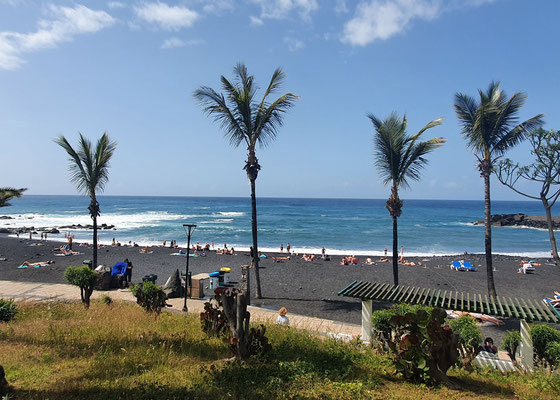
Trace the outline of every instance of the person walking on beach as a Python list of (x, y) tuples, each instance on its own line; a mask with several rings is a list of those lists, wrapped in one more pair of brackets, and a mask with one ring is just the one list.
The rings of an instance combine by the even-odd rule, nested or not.
[(404, 248), (405, 247), (401, 246), (401, 252), (399, 261), (402, 261), (400, 262), (404, 261)]
[(71, 250), (72, 250), (73, 237), (74, 236), (70, 235), (68, 237), (68, 249)]
[(289, 255), (290, 251), (290, 244), (288, 243), (286, 247), (287, 252)]
[(127, 259), (126, 258), (123, 262), (127, 264), (125, 275), (125, 280), (127, 288), (131, 283), (131, 279), (133, 266), (131, 262)]
[(322, 251), (322, 258), (325, 259), (326, 254), (326, 250), (323, 246)]
[(280, 252), (283, 253), (283, 244), (281, 244), (280, 247)]

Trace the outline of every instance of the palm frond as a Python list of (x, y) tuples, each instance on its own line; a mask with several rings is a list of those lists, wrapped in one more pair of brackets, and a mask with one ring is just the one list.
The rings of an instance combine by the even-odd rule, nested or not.
[(203, 107), (203, 111), (208, 115), (213, 117), (215, 121), (219, 123), (231, 145), (235, 147), (239, 146), (244, 140), (248, 145), (248, 136), (240, 122), (232, 110), (229, 108), (223, 95), (216, 92), (211, 88), (204, 86), (195, 91), (194, 96), (198, 103)]
[(53, 141), (59, 145), (66, 151), (69, 156), (69, 167), (71, 180), (76, 186), (79, 191), (88, 195), (93, 201), (96, 197), (97, 192), (103, 191), (108, 179), (108, 171), (109, 163), (114, 153), (117, 143), (111, 141), (107, 133), (104, 133), (97, 143), (94, 150), (90, 141), (80, 133), (77, 151), (73, 148), (65, 137), (61, 136)]
[(385, 185), (392, 182), (393, 186), (408, 186), (408, 178), (415, 180), (420, 179), (420, 171), (427, 163), (425, 156), (436, 148), (442, 146), (445, 142), (445, 138), (436, 138), (423, 142), (418, 142), (419, 137), (427, 130), (443, 123), (441, 118), (432, 121), (414, 135), (408, 136), (406, 132), (407, 121), (405, 116), (401, 119), (394, 111), (388, 118), (382, 121), (372, 114), (368, 115), (375, 128), (374, 141), (374, 163)]
[(280, 68), (275, 70), (261, 101), (257, 103), (255, 99), (258, 88), (254, 81), (254, 77), (248, 74), (246, 66), (242, 63), (238, 63), (234, 68), (234, 83), (221, 76), (222, 89), (225, 94), (219, 94), (209, 87), (204, 86), (195, 91), (194, 96), (203, 107), (205, 113), (213, 116), (215, 121), (219, 122), (231, 144), (235, 146), (245, 142), (249, 150), (253, 151), (257, 143), (261, 146), (266, 146), (275, 139), (279, 129), (283, 123), (283, 117), (287, 110), (293, 106), (297, 96), (291, 93), (285, 94), (268, 104), (268, 96), (278, 90), (283, 82), (285, 76)]
[(539, 115), (519, 124), (518, 119), (519, 113), (526, 99), (526, 95), (520, 92), (516, 93), (510, 98), (500, 88), (500, 82), (492, 81), (486, 90), (478, 90), (480, 100), (478, 102), (469, 96), (456, 93), (454, 106), (457, 116), (462, 128), (461, 132), (464, 136), (468, 147), (474, 152), (478, 159), (491, 161), (494, 153), (497, 159), (508, 150), (524, 140), (527, 132), (542, 123), (542, 115)]

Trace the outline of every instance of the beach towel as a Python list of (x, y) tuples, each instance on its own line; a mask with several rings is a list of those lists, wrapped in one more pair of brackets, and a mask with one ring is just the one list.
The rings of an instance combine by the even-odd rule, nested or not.
[(186, 253), (182, 253), (178, 252), (176, 253), (172, 253), (169, 255), (174, 256), (186, 256)]
[(111, 276), (118, 275), (116, 274), (120, 274), (124, 275), (126, 273), (127, 263), (121, 262), (117, 262), (112, 268)]
[(16, 268), (18, 269), (25, 269), (29, 267), (27, 266), (21, 265)]

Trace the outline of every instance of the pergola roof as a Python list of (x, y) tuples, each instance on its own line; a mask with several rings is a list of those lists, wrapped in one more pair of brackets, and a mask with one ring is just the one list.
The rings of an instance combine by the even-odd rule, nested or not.
[(374, 282), (354, 281), (337, 294), (346, 297), (359, 298), (363, 300), (374, 300), (398, 303), (418, 304), (460, 311), (481, 313), (495, 316), (522, 319), (529, 321), (560, 323), (560, 314), (552, 305), (543, 303), (539, 300), (499, 297), (489, 299), (487, 295), (473, 294), (449, 290), (423, 288)]

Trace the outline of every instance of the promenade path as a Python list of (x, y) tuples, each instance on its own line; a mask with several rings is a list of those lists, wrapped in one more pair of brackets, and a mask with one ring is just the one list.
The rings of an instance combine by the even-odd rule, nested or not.
[[(68, 284), (61, 284), (25, 282), (0, 280), (0, 298), (13, 299), (17, 301), (80, 301), (79, 288)], [(290, 326), (317, 334), (324, 335), (348, 335), (354, 337), (361, 335), (361, 326), (357, 325), (324, 319), (293, 314), (289, 314)], [(249, 306), (248, 310), (251, 314), (252, 321), (271, 323), (275, 323), (278, 312), (258, 307)], [(98, 299), (107, 294), (114, 300), (136, 302), (136, 300), (128, 289), (100, 291), (93, 291), (92, 299)], [(203, 311), (205, 300), (193, 299), (188, 299), (188, 312), (198, 314)], [(168, 299), (172, 307), (166, 309), (176, 312), (182, 312), (184, 299)]]

